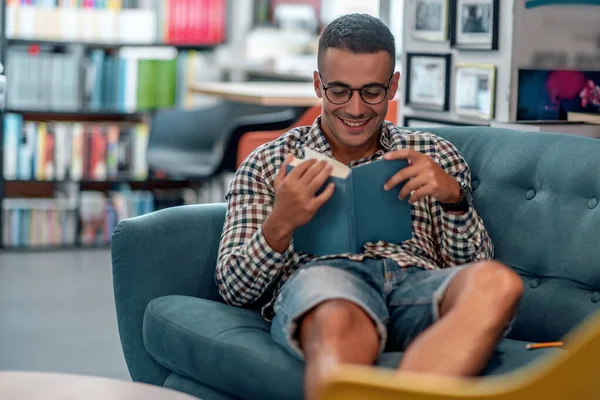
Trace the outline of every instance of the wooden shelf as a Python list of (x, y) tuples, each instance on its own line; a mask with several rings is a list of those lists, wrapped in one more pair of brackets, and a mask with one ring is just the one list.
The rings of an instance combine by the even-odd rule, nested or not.
[(161, 179), (152, 179), (140, 181), (123, 179), (121, 180), (97, 181), (53, 181), (19, 180), (4, 181), (4, 185), (3, 190), (4, 194), (4, 198), (18, 198), (22, 197), (33, 198), (44, 198), (53, 197), (57, 184), (75, 184), (79, 186), (79, 190), (88, 190), (109, 191), (113, 189), (114, 185), (123, 184), (127, 184), (133, 190), (156, 190), (179, 189), (189, 187), (193, 187), (195, 183), (199, 183), (201, 181), (187, 180)]
[(117, 49), (123, 47), (174, 47), (181, 50), (211, 51), (217, 46), (224, 43), (206, 44), (188, 44), (154, 43), (112, 43), (76, 41), (60, 41), (41, 39), (15, 39), (7, 39), (8, 45), (22, 45), (27, 46), (31, 45), (50, 46), (69, 46), (78, 45), (90, 48), (94, 48)]
[(262, 82), (197, 82), (190, 85), (189, 90), (194, 93), (213, 96), (223, 99), (267, 106), (304, 107), (311, 107), (321, 104), (321, 99), (316, 96), (312, 82)]
[(110, 249), (111, 245), (109, 244), (105, 244), (85, 245), (81, 244), (69, 245), (64, 244), (62, 245), (49, 245), (27, 246), (16, 246), (0, 247), (0, 251), (15, 252), (56, 252), (61, 251), (84, 250), (106, 250)]
[(5, 184), (16, 183), (48, 184), (63, 183), (92, 184), (100, 184), (123, 183), (138, 183), (142, 184), (163, 183), (170, 183), (174, 182), (183, 183), (188, 183), (193, 182), (193, 180), (185, 179), (148, 179), (144, 180), (128, 179), (125, 178), (121, 179), (97, 180), (34, 180), (36, 179), (28, 180), (4, 180)]
[(81, 181), (80, 186), (82, 190), (88, 189), (107, 190), (111, 189), (112, 185), (121, 183), (129, 185), (132, 190), (161, 189), (176, 189), (186, 187), (190, 187), (194, 182), (198, 182), (200, 181), (188, 180), (164, 179), (149, 179), (151, 180), (140, 181), (132, 180), (128, 181), (126, 180), (92, 181)]
[(62, 120), (73, 120), (88, 121), (92, 119), (99, 120), (138, 121), (142, 120), (145, 117), (155, 112), (152, 110), (145, 112), (138, 112), (130, 113), (111, 110), (66, 110), (62, 111), (54, 110), (41, 110), (19, 109), (8, 108), (3, 113), (9, 113), (20, 114), (26, 118), (37, 119)]

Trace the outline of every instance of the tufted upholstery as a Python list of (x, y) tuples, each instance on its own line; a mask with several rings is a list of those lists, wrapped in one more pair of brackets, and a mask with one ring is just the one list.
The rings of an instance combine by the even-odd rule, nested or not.
[(525, 292), (511, 336), (515, 339), (545, 341), (557, 340), (589, 314), (600, 308), (600, 208), (597, 203), (600, 196), (600, 141), (591, 138), (561, 134), (517, 131), (474, 127), (431, 128), (430, 131), (453, 142), (464, 155), (472, 170), (474, 204), (482, 217), (495, 246), (495, 257), (517, 270), (524, 280)]

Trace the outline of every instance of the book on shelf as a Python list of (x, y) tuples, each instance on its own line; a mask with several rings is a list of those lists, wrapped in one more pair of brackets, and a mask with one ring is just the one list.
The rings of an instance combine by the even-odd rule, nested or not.
[(79, 92), (79, 82), (82, 75), (79, 66), (81, 59), (76, 53), (67, 52), (63, 53), (53, 53), (46, 51), (29, 51), (24, 47), (16, 47), (7, 49), (7, 68), (6, 73), (9, 83), (7, 90), (7, 108), (42, 110), (77, 110), (81, 108), (82, 104)]
[(294, 250), (319, 256), (363, 252), (365, 243), (382, 241), (396, 243), (404, 242), (412, 237), (412, 211), (407, 199), (401, 201), (398, 197), (402, 184), (389, 191), (383, 189), (384, 184), (397, 172), (408, 165), (406, 160), (388, 160), (380, 159), (351, 168), (325, 155), (306, 147), (304, 151), (305, 155), (304, 159), (295, 158), (287, 167), (289, 173), (298, 165), (308, 159), (326, 160), (333, 168), (332, 174), (318, 194), (330, 183), (335, 183), (335, 190), (330, 199), (319, 209), (310, 222), (298, 228), (293, 235)]
[(77, 240), (77, 205), (67, 199), (55, 198), (42, 199), (20, 198), (7, 198), (2, 202), (3, 224), (2, 230), (3, 243), (4, 247), (41, 247), (74, 245)]
[(26, 46), (13, 46), (7, 52), (7, 75), (10, 83), (7, 94), (7, 104), (9, 109), (18, 110), (76, 112), (81, 109), (99, 112), (106, 111), (132, 113), (176, 106), (177, 101), (178, 69), (178, 53), (174, 47), (123, 47), (116, 53), (103, 49), (92, 49), (88, 55), (77, 52), (55, 52), (51, 50), (29, 51)]
[(196, 45), (213, 45), (222, 43), (225, 39), (226, 13), (226, 0), (140, 0), (136, 1), (120, 0), (31, 0), (25, 1), (7, 0), (6, 34), (8, 38), (32, 40), (140, 44), (170, 43)]
[(8, 247), (45, 247), (70, 246), (78, 244), (87, 245), (105, 245), (110, 243), (112, 233), (118, 222), (124, 219), (149, 213), (155, 210), (155, 200), (153, 194), (149, 191), (131, 191), (126, 186), (117, 190), (106, 193), (98, 191), (83, 191), (74, 198), (46, 198), (42, 199), (16, 198), (5, 199), (3, 203), (3, 246)]
[(80, 196), (79, 218), (81, 230), (79, 239), (82, 245), (98, 245), (109, 244), (111, 240), (111, 236), (118, 222), (124, 219), (147, 214), (155, 210), (154, 197), (151, 191), (132, 191), (124, 184), (119, 190), (113, 191), (106, 193), (99, 191), (81, 191)]
[(111, 235), (120, 220), (140, 216), (154, 211), (177, 206), (216, 202), (223, 202), (226, 190), (232, 179), (231, 174), (222, 174), (213, 181), (194, 188), (187, 187), (171, 189), (132, 190), (130, 184), (121, 183), (106, 191), (92, 190), (79, 190), (70, 185), (62, 185), (55, 188), (54, 198), (6, 198), (2, 204), (2, 235), (4, 248), (26, 248), (68, 246), (80, 245), (87, 246), (103, 246), (111, 243)]
[(118, 81), (124, 83), (119, 85), (119, 90), (117, 103), (124, 112), (133, 112), (139, 110), (150, 110), (175, 106), (177, 85), (177, 51), (173, 48), (147, 48), (125, 47), (119, 50), (119, 62)]
[(148, 167), (146, 159), (149, 129), (148, 125), (141, 123), (108, 123), (54, 122), (24, 121), (22, 115), (9, 113), (4, 115), (4, 141), (3, 145), (4, 165), (3, 173), (6, 180), (75, 181), (85, 180), (94, 181), (101, 181), (121, 179), (144, 180), (148, 178)]
[(196, 204), (201, 200), (200, 191), (190, 188), (174, 189), (132, 190), (128, 184), (121, 184), (115, 190), (103, 191), (85, 190), (68, 194), (63, 191), (57, 190), (54, 198), (6, 198), (2, 205), (2, 234), (4, 248), (24, 248), (70, 246), (78, 245), (89, 246), (101, 246), (110, 244), (112, 233), (120, 220), (147, 214), (156, 210), (178, 206)]
[(144, 215), (154, 211), (177, 206), (197, 204), (202, 202), (202, 189), (183, 188), (175, 189), (132, 190), (128, 184), (120, 184), (116, 190), (111, 190), (107, 192), (88, 190), (80, 191), (79, 209), (80, 243), (84, 245), (104, 245), (110, 243), (112, 233), (120, 220)]
[(567, 112), (567, 121), (577, 122), (590, 123), (588, 124), (600, 125), (600, 112), (596, 113), (573, 112)]

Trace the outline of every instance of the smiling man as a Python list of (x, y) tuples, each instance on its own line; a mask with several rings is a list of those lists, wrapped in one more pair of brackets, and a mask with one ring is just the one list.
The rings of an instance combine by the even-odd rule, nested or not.
[[(493, 247), (483, 223), (470, 201), (471, 185), (469, 168), (461, 154), (451, 143), (430, 133), (404, 130), (385, 120), (389, 103), (398, 90), (399, 72), (395, 72), (395, 48), (393, 35), (380, 20), (364, 14), (352, 14), (335, 19), (324, 31), (319, 41), (318, 70), (314, 74), (314, 91), (322, 100), (322, 112), (312, 125), (293, 129), (274, 141), (258, 148), (247, 158), (236, 174), (227, 197), (228, 209), (219, 252), (216, 279), (221, 295), (231, 305), (246, 306), (267, 300), (262, 309), (264, 318), (272, 320), (271, 333), (274, 340), (292, 354), (306, 363), (305, 392), (306, 399), (316, 399), (322, 379), (336, 366), (343, 363), (373, 364), (384, 349), (405, 351), (398, 370), (457, 376), (477, 374), (484, 368), (496, 345), (509, 326), (522, 292), (521, 278), (505, 266), (492, 260)], [(294, 250), (292, 237), (295, 230), (309, 221), (335, 190), (333, 185), (318, 193), (332, 170), (325, 162), (305, 161), (287, 174), (285, 166), (294, 157), (303, 158), (305, 145), (352, 167), (379, 159), (408, 159), (410, 166), (397, 172), (385, 185), (384, 190), (399, 190), (399, 197), (412, 203), (413, 238), (403, 243), (366, 243), (361, 254), (341, 254), (318, 258)]]

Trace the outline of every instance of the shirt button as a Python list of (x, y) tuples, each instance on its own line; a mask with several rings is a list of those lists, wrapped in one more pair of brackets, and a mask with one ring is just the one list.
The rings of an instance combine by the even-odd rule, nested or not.
[(533, 278), (531, 281), (529, 286), (533, 289), (538, 287), (540, 285), (540, 281), (539, 278)]
[(476, 190), (477, 189), (479, 185), (479, 181), (475, 179), (475, 180), (472, 181), (472, 190)]
[(600, 300), (600, 292), (596, 291), (594, 291), (591, 295), (591, 301), (594, 303), (598, 303)]
[(591, 209), (595, 208), (598, 204), (598, 200), (595, 198), (591, 198), (588, 202), (588, 208)]
[(535, 197), (536, 193), (537, 192), (533, 189), (530, 189), (526, 194), (526, 199), (529, 200), (533, 199)]

